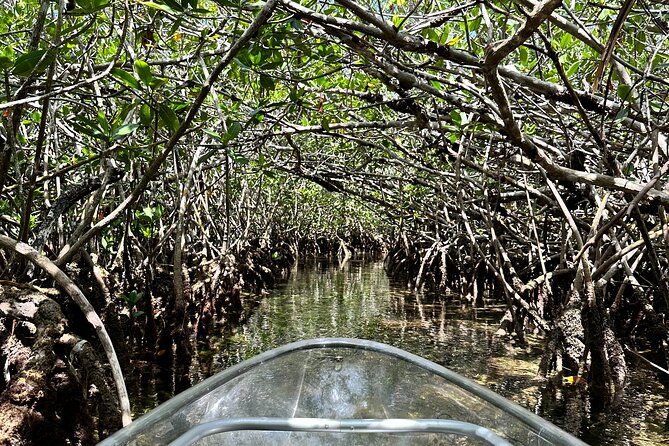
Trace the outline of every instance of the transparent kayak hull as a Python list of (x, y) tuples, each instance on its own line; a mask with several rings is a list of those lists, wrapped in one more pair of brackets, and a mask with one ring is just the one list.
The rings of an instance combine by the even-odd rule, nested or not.
[(221, 372), (173, 398), (100, 443), (104, 445), (231, 445), (369, 445), (437, 445), (441, 444), (472, 445), (581, 445), (585, 444), (552, 424), (498, 395), (439, 365), (399, 349), (371, 341), (327, 338), (296, 342), (264, 353)]

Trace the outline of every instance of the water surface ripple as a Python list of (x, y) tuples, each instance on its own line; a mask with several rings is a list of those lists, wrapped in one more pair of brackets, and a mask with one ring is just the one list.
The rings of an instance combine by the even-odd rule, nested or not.
[(558, 382), (537, 377), (537, 369), (542, 347), (542, 339), (529, 337), (527, 346), (519, 347), (495, 336), (502, 309), (498, 307), (475, 309), (452, 298), (412, 292), (400, 283), (392, 283), (384, 273), (382, 262), (351, 261), (342, 268), (320, 260), (298, 265), (288, 281), (274, 289), (270, 295), (257, 302), (257, 306), (246, 322), (231, 333), (221, 333), (213, 340), (213, 355), (204, 355), (207, 374), (216, 372), (269, 349), (297, 340), (319, 337), (349, 337), (369, 339), (393, 345), (441, 364), (495, 391), (573, 433), (592, 445), (648, 445), (669, 444), (666, 422), (669, 406), (666, 395), (649, 371), (633, 368), (631, 382), (621, 407), (593, 422), (583, 415), (588, 408), (578, 389), (567, 387)]

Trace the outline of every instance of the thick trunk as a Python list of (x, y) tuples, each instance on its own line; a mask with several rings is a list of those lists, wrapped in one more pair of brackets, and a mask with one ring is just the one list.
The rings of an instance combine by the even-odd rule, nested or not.
[(607, 359), (604, 336), (604, 332), (606, 325), (601, 306), (596, 296), (592, 286), (586, 286), (585, 300), (581, 316), (584, 330), (584, 342), (589, 352), (590, 357), (589, 383), (588, 387), (590, 395), (591, 409), (595, 412), (599, 412), (603, 411), (610, 401), (611, 395), (609, 384), (611, 380), (610, 366)]

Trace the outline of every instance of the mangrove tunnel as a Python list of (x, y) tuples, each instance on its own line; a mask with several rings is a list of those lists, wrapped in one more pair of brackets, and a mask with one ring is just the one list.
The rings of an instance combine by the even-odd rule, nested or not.
[[(646, 369), (659, 386), (669, 386), (668, 342), (669, 282), (669, 184), (669, 2), (550, 0), (151, 0), (4, 0), (0, 5), (0, 407), (0, 444), (93, 445), (140, 414), (128, 401), (125, 378), (139, 364), (152, 364), (172, 374), (176, 392), (195, 383), (189, 367), (217, 329), (232, 329), (247, 319), (255, 301), (286, 279), (295, 263), (318, 255), (344, 265), (353, 257), (383, 258), (385, 273), (416, 293), (428, 291), (475, 309), (501, 308), (494, 335), (500, 342), (522, 346), (539, 337), (542, 348), (536, 372), (547, 382), (578, 382), (586, 416), (613, 413), (625, 402), (632, 367)], [(665, 408), (668, 389), (660, 387)]]

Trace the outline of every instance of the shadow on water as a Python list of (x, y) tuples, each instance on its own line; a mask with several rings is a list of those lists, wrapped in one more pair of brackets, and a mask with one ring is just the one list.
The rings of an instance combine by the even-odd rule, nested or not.
[(669, 444), (669, 433), (665, 424), (669, 407), (666, 395), (651, 373), (641, 369), (631, 370), (632, 380), (622, 404), (615, 412), (586, 423), (585, 397), (575, 388), (536, 376), (542, 348), (542, 339), (530, 336), (526, 345), (519, 346), (494, 336), (503, 308), (493, 306), (483, 309), (475, 309), (443, 296), (409, 292), (401, 283), (389, 282), (380, 262), (351, 261), (343, 268), (332, 266), (325, 261), (314, 260), (297, 266), (289, 281), (276, 287), (269, 296), (252, 303), (254, 311), (244, 324), (230, 331), (213, 334), (209, 350), (201, 350), (192, 368), (192, 379), (194, 383), (214, 373), (267, 350), (297, 340), (319, 337), (351, 337), (369, 339), (393, 345), (443, 365), (491, 389), (577, 435), (590, 444), (641, 445)]

